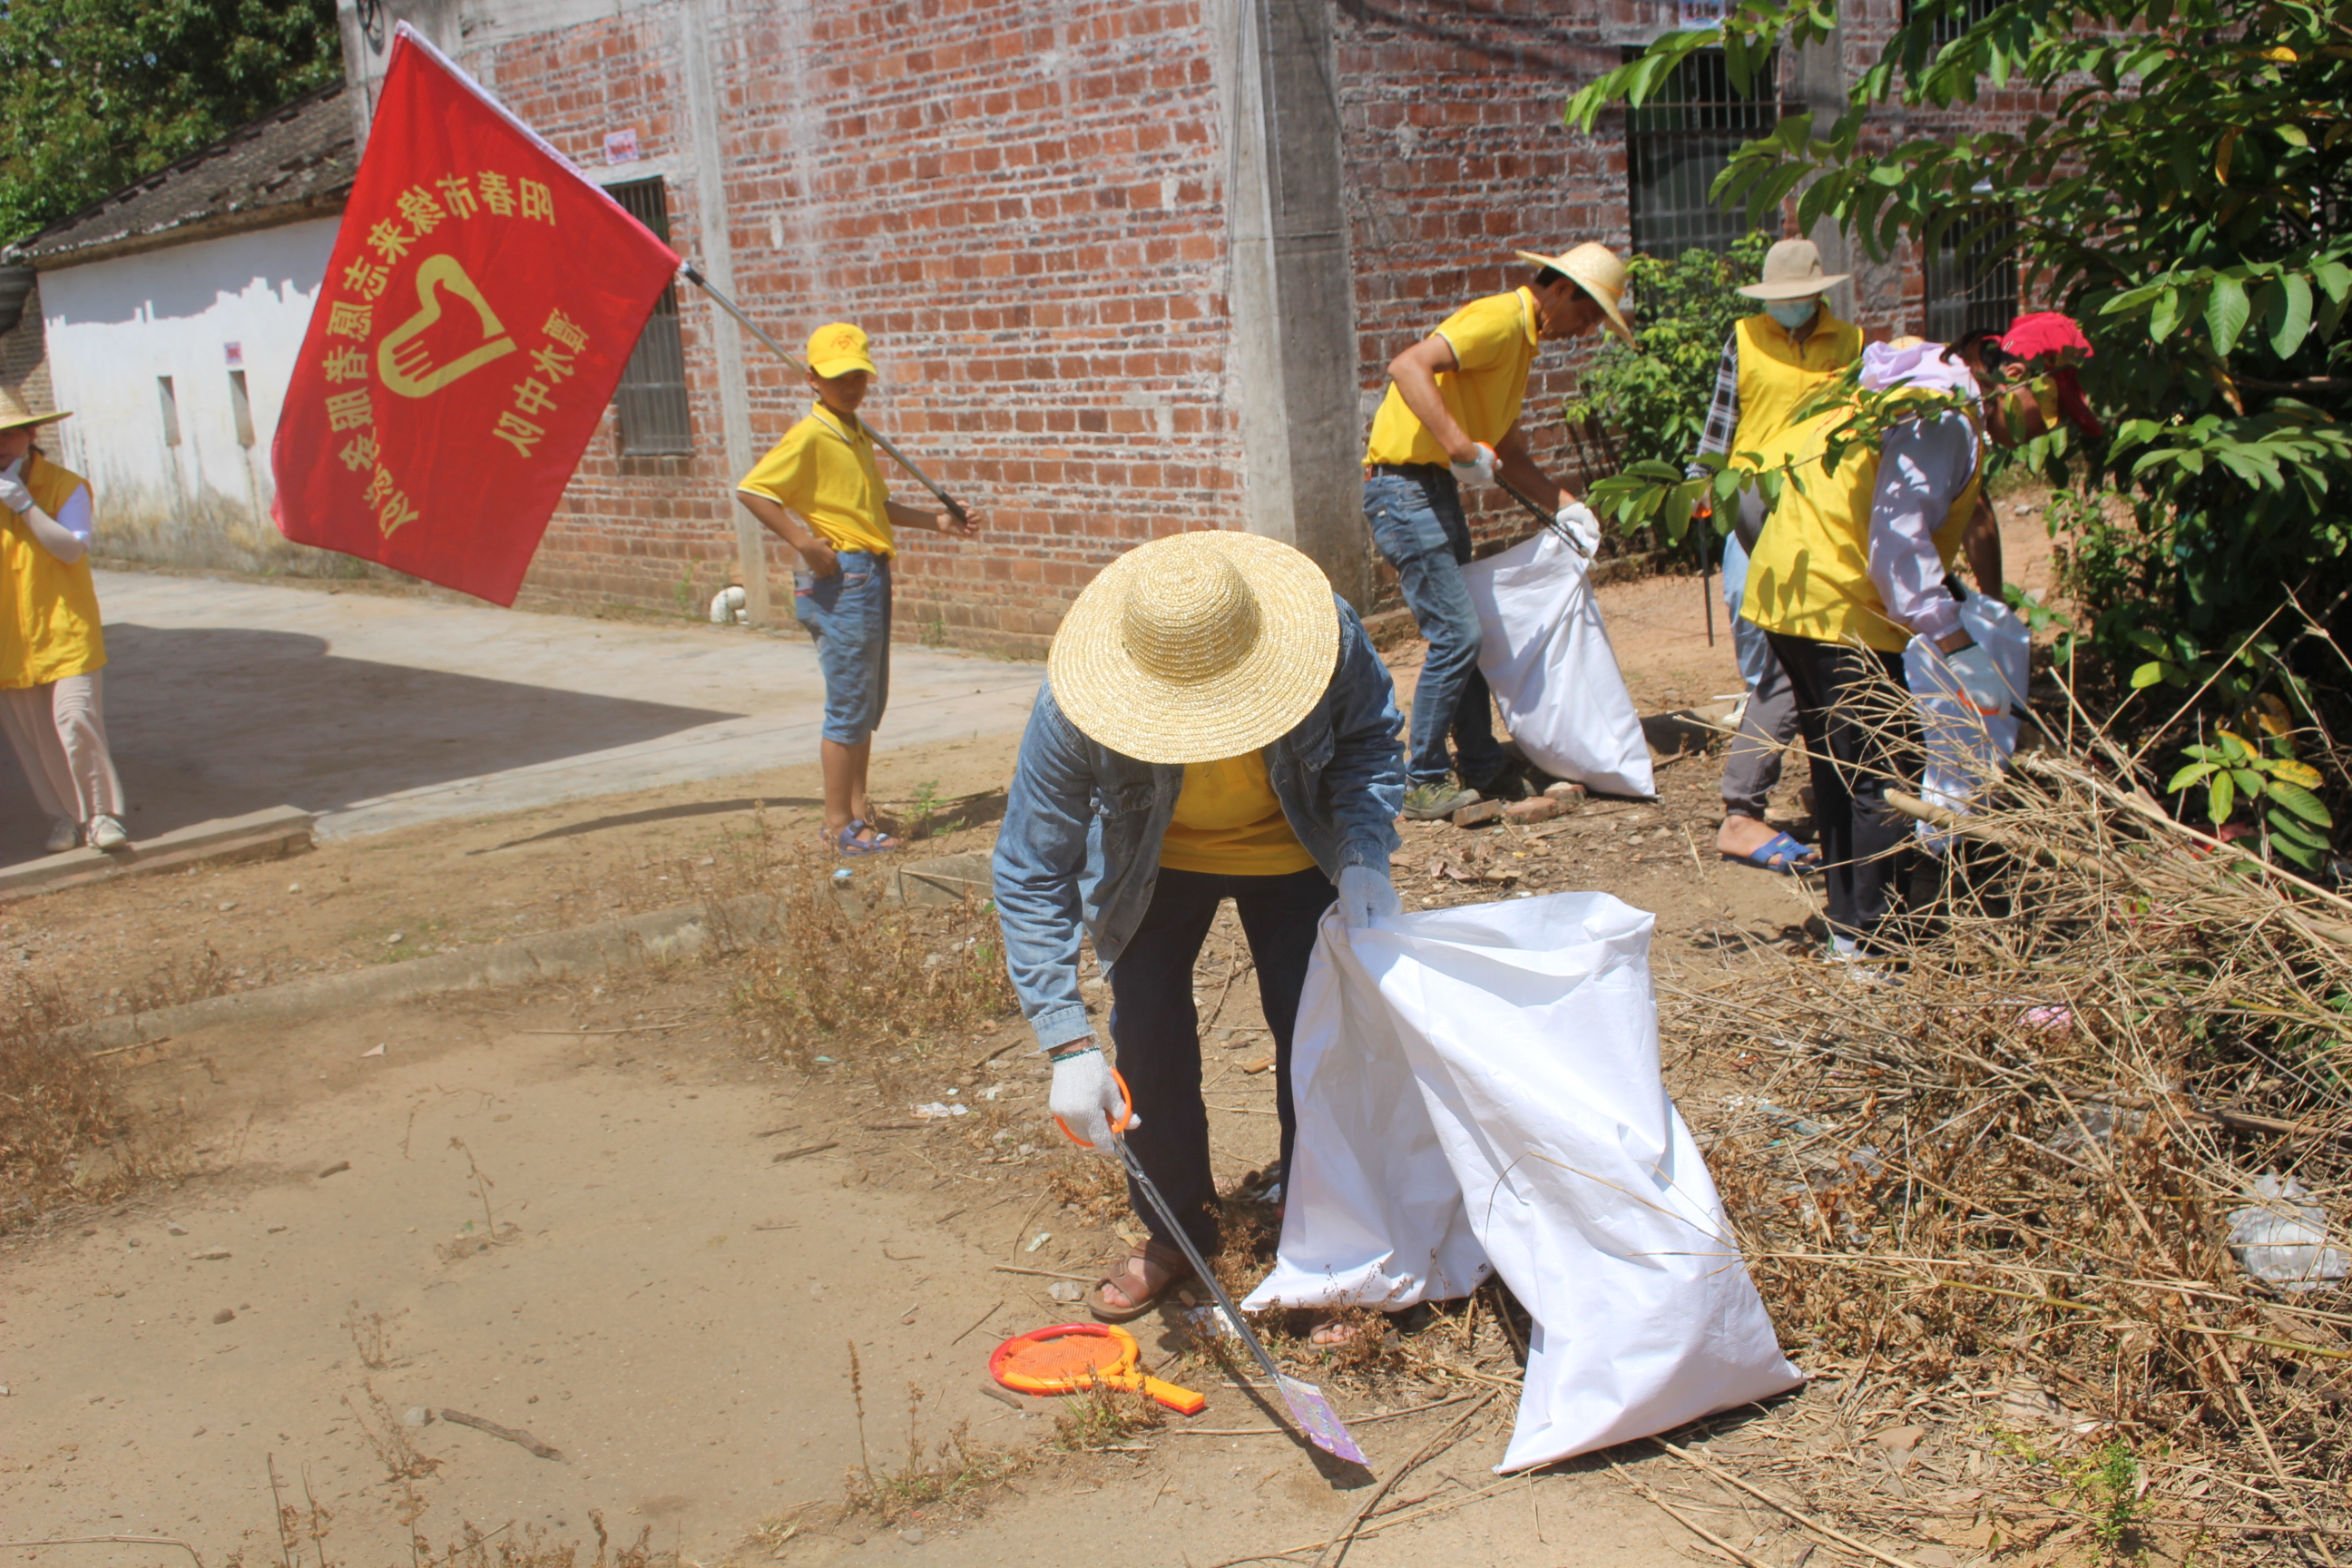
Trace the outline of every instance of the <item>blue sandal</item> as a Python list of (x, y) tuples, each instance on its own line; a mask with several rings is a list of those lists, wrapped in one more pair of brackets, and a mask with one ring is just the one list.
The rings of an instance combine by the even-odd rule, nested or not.
[(1720, 858), (1725, 860), (1785, 875), (1804, 876), (1819, 869), (1819, 860), (1809, 848), (1784, 832), (1780, 832), (1745, 857), (1719, 851)]
[[(824, 835), (838, 855), (845, 858), (903, 848), (903, 842), (894, 836), (875, 830), (863, 819), (853, 819), (843, 830)], [(871, 833), (872, 837), (861, 838), (859, 835)]]

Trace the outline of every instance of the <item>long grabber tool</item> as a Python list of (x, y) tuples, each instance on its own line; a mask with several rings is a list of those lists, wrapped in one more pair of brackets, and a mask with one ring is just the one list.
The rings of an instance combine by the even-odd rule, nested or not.
[[(1124, 1109), (1111, 1133), (1110, 1144), (1194, 1270), (1196, 1279), (1211, 1292), (1226, 1325), (1239, 1337), (1282, 1396), (1299, 1429), (1315, 1446), (1334, 1456), (1369, 1468), (1366, 1458), (1318, 1387), (1282, 1373), (1198, 1250), (1121, 1135), (1133, 1113), (1131, 1100), (1123, 1078), (1115, 1073)], [(1056, 1117), (1056, 1124), (1071, 1141), (1082, 1147), (1093, 1148)]]
[[(808, 367), (741, 310), (734, 302), (715, 288), (691, 261), (681, 261), (679, 276), (701, 289), (720, 308), (795, 370), (807, 374)], [(960, 524), (969, 524), (970, 519), (966, 510), (869, 424), (865, 428), (874, 443), (929, 490)]]
[(1494, 476), (1494, 482), (1520, 505), (1541, 525), (1557, 534), (1580, 556), (1591, 559), (1591, 552), (1573, 531), (1559, 522), (1555, 513), (1548, 511), (1504, 479), (1498, 470)]

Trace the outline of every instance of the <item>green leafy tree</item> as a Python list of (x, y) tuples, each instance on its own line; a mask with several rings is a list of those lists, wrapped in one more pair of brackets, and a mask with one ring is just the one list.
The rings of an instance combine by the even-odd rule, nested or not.
[(16, 241), (215, 140), (229, 130), (342, 75), (333, 0), (0, 0), (0, 239)]
[(1679, 465), (1694, 453), (1704, 432), (1720, 357), (1734, 323), (1759, 308), (1733, 290), (1757, 276), (1770, 237), (1759, 231), (1741, 237), (1727, 253), (1692, 247), (1676, 259), (1635, 256), (1629, 262), (1630, 281), (1641, 320), (1638, 350), (1610, 338), (1595, 353), (1580, 377), (1579, 395), (1564, 403), (1563, 415), (1573, 425), (1596, 416), (1618, 433), (1619, 450), (1627, 462), (1654, 461)]
[[(2352, 344), (2340, 331), (2352, 289), (2352, 14), (2341, 5), (2242, 0), (1915, 0), (1833, 121), (1799, 111), (1740, 150), (1716, 186), (1716, 199), (1755, 218), (1792, 201), (1800, 229), (1826, 217), (1879, 258), (1906, 236), (1923, 247), (1972, 240), (2011, 220), (2034, 288), (2081, 321), (2096, 351), (2081, 375), (2109, 431), (2094, 441), (2063, 432), (2041, 437), (2017, 455), (2083, 492), (2075, 505), (2054, 508), (2076, 600), (2089, 615), (2082, 639), (2137, 689), (2169, 682), (2241, 715), (2268, 689), (2283, 689), (2305, 726), (2323, 731), (2322, 628), (2352, 600)], [(1720, 27), (1671, 34), (1575, 94), (1566, 118), (1587, 130), (1610, 104), (1643, 102), (1693, 51), (1718, 47), (1743, 90), (1780, 51), (1832, 39), (1839, 0), (1739, 0)], [(1995, 90), (2036, 106), (2030, 113), (1979, 118), (1947, 134), (1904, 139), (1880, 110), (1956, 110)], [(1632, 476), (1616, 503), (1671, 523), (1706, 486)]]

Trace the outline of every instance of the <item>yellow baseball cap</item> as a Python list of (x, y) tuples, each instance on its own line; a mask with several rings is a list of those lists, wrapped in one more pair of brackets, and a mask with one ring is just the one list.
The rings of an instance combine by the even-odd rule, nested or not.
[(843, 321), (822, 326), (810, 337), (807, 347), (808, 365), (818, 376), (829, 378), (856, 369), (879, 374), (868, 354), (868, 336), (857, 326)]

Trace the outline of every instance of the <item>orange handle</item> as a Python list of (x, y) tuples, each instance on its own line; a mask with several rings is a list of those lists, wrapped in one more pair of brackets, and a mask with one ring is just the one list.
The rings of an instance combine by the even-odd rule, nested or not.
[(1207, 1401), (1202, 1394), (1146, 1375), (1139, 1380), (1141, 1391), (1160, 1405), (1185, 1415), (1196, 1415), (1205, 1408)]
[[(1119, 1117), (1111, 1129), (1114, 1135), (1123, 1132), (1132, 1121), (1133, 1108), (1131, 1095), (1121, 1075), (1114, 1069), (1113, 1076), (1121, 1098), (1121, 1110)], [(1058, 1115), (1055, 1119), (1057, 1126), (1073, 1143), (1083, 1148), (1094, 1148), (1094, 1143), (1078, 1137)]]

